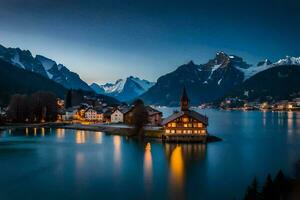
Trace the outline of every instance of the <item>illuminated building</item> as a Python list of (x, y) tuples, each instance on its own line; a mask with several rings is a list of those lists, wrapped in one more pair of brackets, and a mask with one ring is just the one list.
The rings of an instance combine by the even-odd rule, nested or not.
[(176, 112), (164, 120), (163, 119), (162, 125), (164, 126), (164, 130), (163, 139), (166, 141), (171, 141), (196, 142), (206, 142), (207, 137), (208, 133), (207, 134), (208, 119), (207, 117), (195, 111), (189, 109), (189, 100), (185, 89), (184, 87), (180, 102), (181, 108), (181, 112)]

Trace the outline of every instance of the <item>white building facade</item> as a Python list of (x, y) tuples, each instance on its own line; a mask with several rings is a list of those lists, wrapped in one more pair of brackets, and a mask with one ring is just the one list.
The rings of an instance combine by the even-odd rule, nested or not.
[(124, 121), (124, 114), (118, 109), (114, 111), (111, 115), (111, 123), (123, 123)]

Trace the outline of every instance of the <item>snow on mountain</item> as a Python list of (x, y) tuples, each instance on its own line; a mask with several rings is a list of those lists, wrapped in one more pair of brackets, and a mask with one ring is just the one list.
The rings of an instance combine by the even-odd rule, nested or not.
[(136, 77), (131, 76), (125, 79), (119, 79), (114, 83), (107, 83), (103, 85), (99, 85), (95, 83), (91, 84), (90, 86), (96, 93), (101, 94), (105, 94), (116, 98), (121, 101), (127, 101), (132, 100), (145, 92), (151, 87), (155, 84), (154, 83), (149, 81), (140, 79)]
[(17, 52), (12, 59), (11, 57), (11, 59), (12, 63), (19, 66), (20, 67), (24, 69), (25, 69), (25, 67), (20, 61), (20, 56)]
[(64, 66), (60, 64), (58, 64), (54, 61), (50, 59), (40, 55), (32, 56), (31, 52), (27, 50), (22, 50), (18, 48), (6, 48), (0, 44), (0, 58), (16, 66), (24, 69), (29, 71), (37, 73), (58, 83), (59, 83), (65, 87), (71, 89), (79, 89), (86, 90), (90, 91), (91, 89), (84, 81), (80, 79), (79, 75), (71, 71)]
[(253, 66), (246, 69), (238, 67), (235, 67), (244, 73), (244, 80), (246, 80), (258, 73), (268, 69), (282, 65), (300, 65), (300, 57), (294, 57), (286, 56), (286, 58), (280, 60), (274, 63), (271, 62), (267, 59), (264, 61), (259, 62), (256, 66)]
[(103, 90), (104, 88), (105, 93), (118, 93), (122, 92), (122, 91), (124, 88), (124, 86), (126, 82), (126, 80), (120, 79), (119, 79), (114, 83), (116, 84), (111, 84), (109, 83), (102, 86)]

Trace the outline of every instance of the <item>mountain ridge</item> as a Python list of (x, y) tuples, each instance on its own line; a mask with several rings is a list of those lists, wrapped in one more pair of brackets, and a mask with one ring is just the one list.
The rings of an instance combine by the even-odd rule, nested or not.
[(20, 68), (25, 69), (29, 71), (37, 73), (58, 83), (69, 89), (80, 89), (88, 91), (91, 91), (90, 86), (81, 79), (79, 75), (69, 70), (68, 68), (61, 64), (58, 64), (53, 60), (41, 55), (37, 55), (34, 57), (29, 50), (22, 50), (19, 48), (7, 48), (1, 45), (0, 46), (0, 59), (4, 60)]
[(134, 99), (145, 92), (146, 91), (151, 87), (155, 84), (154, 83), (146, 80), (145, 79), (141, 79), (137, 77), (130, 76), (125, 79), (119, 79), (114, 83), (108, 83), (101, 85), (100, 85), (96, 83), (92, 83), (90, 86), (96, 93), (100, 94), (104, 94), (115, 97), (116, 98), (121, 101), (129, 101)]
[(249, 64), (240, 57), (233, 55), (228, 55), (222, 51), (216, 53), (215, 57), (204, 64), (196, 64), (192, 61), (178, 67), (173, 71), (158, 78), (158, 80), (156, 84), (146, 92), (140, 96), (146, 103), (156, 105), (178, 106), (178, 102), (179, 96), (183, 87), (186, 87), (190, 97), (192, 105), (198, 105), (202, 103), (213, 102), (226, 95), (228, 92), (242, 84), (248, 79), (268, 69), (287, 64), (292, 64), (296, 66), (300, 66), (300, 58), (288, 56), (285, 58), (273, 63), (267, 59), (255, 65)]

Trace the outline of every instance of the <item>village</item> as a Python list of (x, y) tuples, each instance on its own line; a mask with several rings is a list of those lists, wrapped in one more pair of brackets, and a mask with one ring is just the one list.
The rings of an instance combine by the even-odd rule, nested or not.
[[(101, 101), (101, 99), (84, 97), (86, 98), (85, 103), (67, 108), (63, 100), (58, 100), (57, 104), (59, 105), (58, 116), (58, 120), (57, 121), (72, 124), (64, 128), (91, 129), (91, 127), (97, 128), (101, 128), (105, 127), (110, 129), (104, 129), (108, 132), (112, 131), (113, 132), (124, 130), (128, 132), (128, 129), (132, 128), (133, 126), (134, 111), (136, 106), (134, 102), (132, 105), (123, 104), (114, 106)], [(206, 143), (208, 135), (207, 129), (208, 123), (208, 118), (205, 116), (195, 111), (189, 109), (189, 101), (186, 90), (184, 87), (180, 100), (180, 111), (176, 111), (171, 115), (164, 119), (163, 117), (163, 113), (148, 105), (143, 106), (147, 112), (147, 118), (145, 126), (145, 130), (156, 132), (155, 136), (167, 141), (174, 142), (201, 142)]]
[[(220, 109), (229, 110), (236, 110), (249, 111), (253, 110), (268, 111), (300, 111), (300, 98), (294, 98), (291, 100), (270, 101), (266, 101), (262, 102), (258, 101), (247, 101), (237, 98), (227, 98), (221, 102), (219, 106)], [(203, 105), (203, 107), (208, 107), (207, 105)]]

